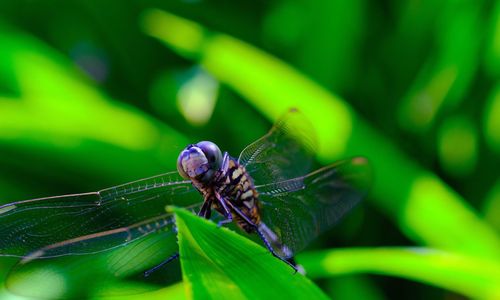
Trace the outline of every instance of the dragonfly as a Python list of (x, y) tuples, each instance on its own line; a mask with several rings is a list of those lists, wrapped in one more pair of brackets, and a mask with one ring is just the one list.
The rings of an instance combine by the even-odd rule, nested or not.
[[(312, 125), (299, 110), (292, 109), (280, 118), (267, 134), (246, 147), (236, 159), (226, 152), (222, 153), (217, 144), (207, 141), (189, 145), (180, 153), (177, 163), (177, 170), (94, 192), (58, 196), (18, 201), (0, 206), (0, 255), (21, 258), (15, 270), (22, 269), (35, 263), (63, 257), (96, 257), (101, 254), (115, 251), (122, 252), (112, 260), (115, 267), (112, 272), (116, 276), (125, 276), (146, 267), (144, 275), (149, 275), (179, 256), (177, 252), (153, 263), (143, 259), (132, 268), (130, 263), (154, 247), (156, 257), (164, 252), (158, 246), (164, 238), (175, 236), (175, 216), (165, 210), (166, 206), (173, 205), (190, 209), (201, 217), (209, 219), (217, 219), (220, 226), (233, 222), (247, 234), (257, 234), (271, 254), (296, 269), (293, 257), (319, 235), (333, 226), (367, 194), (371, 181), (369, 161), (362, 157), (351, 158), (311, 171), (317, 143)], [(138, 254), (131, 255), (129, 249), (141, 249)], [(214, 218), (213, 210), (217, 212), (218, 218)]]

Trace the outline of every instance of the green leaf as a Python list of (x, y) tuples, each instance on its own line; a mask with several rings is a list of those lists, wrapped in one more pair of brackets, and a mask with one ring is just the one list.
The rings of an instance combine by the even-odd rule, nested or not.
[(218, 228), (214, 223), (198, 217), (183, 209), (174, 209), (178, 228), (178, 238), (183, 276), (188, 295), (195, 299), (328, 299), (321, 290), (303, 275), (296, 273), (286, 264), (271, 255), (269, 251), (240, 235), (225, 228)]
[(343, 249), (304, 253), (298, 256), (298, 260), (306, 269), (312, 278), (326, 278), (342, 274), (367, 273), (400, 277), (448, 289), (472, 298), (483, 299), (500, 299), (500, 264), (492, 260), (426, 248), (374, 248), (372, 249)]
[(121, 295), (117, 297), (108, 297), (110, 296), (102, 297), (97, 297), (91, 298), (97, 300), (97, 299), (110, 300), (141, 300), (143, 299), (154, 300), (158, 299), (159, 300), (167, 299), (172, 300), (181, 300), (186, 299), (185, 291), (183, 283), (177, 283), (161, 289), (151, 292), (132, 295), (125, 296)]

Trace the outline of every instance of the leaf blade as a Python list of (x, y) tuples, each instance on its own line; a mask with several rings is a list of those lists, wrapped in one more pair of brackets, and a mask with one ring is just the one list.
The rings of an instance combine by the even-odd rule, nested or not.
[(209, 298), (226, 299), (257, 299), (277, 297), (295, 299), (327, 299), (323, 292), (302, 274), (295, 274), (291, 268), (271, 255), (268, 251), (240, 235), (225, 228), (218, 228), (214, 223), (200, 218), (182, 209), (174, 209), (178, 230), (178, 236), (182, 270), (188, 295), (194, 299), (205, 299)]
[(494, 260), (422, 247), (417, 248), (391, 247), (384, 248), (373, 248), (341, 249), (304, 253), (297, 257), (299, 262), (303, 264), (311, 278), (325, 278), (348, 274), (375, 274), (399, 277), (436, 286), (457, 292), (472, 298), (481, 299), (497, 299), (500, 295), (500, 265)]

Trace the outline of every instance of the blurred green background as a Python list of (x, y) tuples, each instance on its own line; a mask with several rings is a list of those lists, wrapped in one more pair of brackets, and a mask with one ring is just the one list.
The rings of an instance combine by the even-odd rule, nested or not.
[[(359, 154), (369, 157), (377, 177), (370, 197), (341, 224), (314, 242), (298, 259), (327, 295), (336, 299), (462, 299), (466, 297), (489, 299), (500, 298), (500, 1), (494, 1), (269, 1), (19, 1), (0, 1), (0, 203), (59, 194), (91, 191), (175, 169), (177, 154), (187, 143), (210, 139), (235, 156), (249, 143), (264, 134), (275, 120), (290, 107), (298, 107), (309, 117), (319, 136), (318, 160), (319, 165)], [(13, 260), (1, 259), (0, 266), (4, 278)]]

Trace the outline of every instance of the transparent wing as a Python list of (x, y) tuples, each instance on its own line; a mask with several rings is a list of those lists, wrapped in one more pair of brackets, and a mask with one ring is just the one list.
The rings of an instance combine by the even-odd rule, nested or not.
[(274, 245), (280, 256), (289, 257), (302, 249), (313, 239), (336, 223), (362, 199), (371, 183), (371, 173), (369, 165), (366, 159), (358, 157), (338, 162), (320, 169), (301, 177), (267, 184), (256, 187), (259, 192), (259, 196), (262, 206), (261, 216), (263, 222), (271, 231), (265, 233)]
[(183, 179), (175, 172), (165, 174), (94, 192), (81, 194), (60, 196), (20, 201), (0, 206), (0, 256), (24, 257), (25, 259), (44, 258), (71, 255), (91, 254), (114, 248), (129, 243), (158, 230), (167, 229), (172, 223), (172, 217), (165, 213), (165, 206), (174, 205), (186, 207), (199, 204), (200, 200), (199, 194), (192, 186), (190, 182)]
[[(102, 232), (96, 235), (86, 236), (54, 244), (38, 250), (24, 258), (11, 269), (7, 277), (5, 284), (9, 291), (17, 295), (41, 299), (83, 299), (96, 297), (119, 296), (149, 292), (165, 286), (181, 279), (179, 272), (179, 265), (175, 262), (158, 270), (153, 276), (145, 278), (143, 272), (158, 264), (177, 251), (176, 237), (172, 214), (165, 213), (164, 215), (124, 228)], [(52, 253), (68, 253), (75, 247), (80, 248), (86, 243), (85, 249), (105, 241), (108, 246), (113, 239), (119, 239), (116, 247), (88, 255), (65, 255), (47, 258)], [(120, 245), (122, 237), (127, 241)], [(144, 231), (149, 227), (156, 230)], [(128, 238), (133, 236), (138, 238)]]
[(295, 109), (292, 109), (280, 118), (267, 134), (246, 147), (241, 153), (238, 160), (241, 165), (245, 166), (247, 170), (257, 185), (294, 178), (305, 175), (310, 171), (315, 149), (317, 143), (315, 133), (311, 124), (304, 115)]

